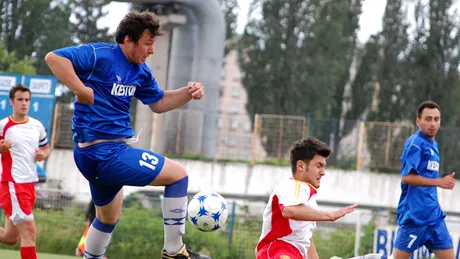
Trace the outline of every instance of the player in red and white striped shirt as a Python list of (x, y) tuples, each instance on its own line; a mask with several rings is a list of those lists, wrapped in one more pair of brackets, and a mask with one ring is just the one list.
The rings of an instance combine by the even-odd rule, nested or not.
[(330, 148), (324, 143), (315, 138), (311, 137), (295, 143), (291, 150), (291, 167), (293, 176), (277, 186), (271, 195), (264, 212), (262, 233), (256, 250), (257, 254), (257, 259), (302, 259), (306, 258), (313, 259), (318, 259), (318, 255), (312, 239), (312, 233), (316, 226), (316, 221), (334, 221), (355, 210), (357, 204), (352, 205), (333, 212), (321, 212), (316, 202), (316, 192), (320, 185), (320, 180), (325, 174), (324, 170), (326, 165), (326, 160), (329, 156), (331, 152)]
[(19, 84), (10, 89), (9, 95), (11, 104), (13, 109), (13, 115), (3, 119), (0, 122), (0, 148), (2, 167), (0, 190), (0, 206), (2, 207), (6, 217), (5, 228), (0, 228), (0, 242), (5, 244), (14, 245), (21, 238), (20, 254), (22, 259), (37, 259), (35, 244), (36, 234), (36, 230), (34, 218), (32, 211), (35, 201), (35, 190), (34, 183), (38, 181), (36, 165), (37, 161), (42, 161), (48, 158), (50, 154), (50, 150), (44, 127), (41, 122), (28, 116), (28, 113), (30, 105), (31, 93), (30, 89), (20, 84)]

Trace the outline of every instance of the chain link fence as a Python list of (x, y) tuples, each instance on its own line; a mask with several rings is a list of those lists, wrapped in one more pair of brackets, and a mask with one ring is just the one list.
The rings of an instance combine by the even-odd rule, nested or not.
[[(146, 139), (151, 142), (150, 149), (171, 156), (198, 159), (210, 159), (250, 163), (287, 164), (291, 145), (294, 141), (311, 136), (316, 137), (329, 145), (333, 152), (328, 162), (329, 166), (349, 170), (365, 170), (389, 172), (397, 172), (400, 167), (400, 158), (406, 139), (417, 130), (416, 126), (409, 123), (399, 123), (345, 120), (330, 118), (318, 118), (302, 116), (295, 116), (256, 114), (252, 120), (248, 115), (233, 113), (221, 113), (217, 122), (217, 130), (214, 135), (215, 153), (211, 157), (203, 155), (203, 130), (205, 126), (206, 114), (199, 110), (179, 109), (163, 114), (155, 114), (151, 132), (152, 136)], [(460, 145), (460, 130), (456, 128), (441, 128), (437, 136), (442, 160), (440, 173), (445, 174), (454, 171), (460, 166), (460, 159), (455, 155)], [(73, 104), (60, 103), (56, 105), (53, 134), (51, 143), (54, 148), (73, 148), (72, 133), (71, 128), (73, 112)]]
[(72, 119), (74, 111), (74, 107), (73, 103), (58, 103), (55, 105), (54, 120), (54, 127), (53, 134), (51, 142), (51, 148), (73, 148), (74, 145), (72, 137)]
[(382, 122), (365, 122), (361, 131), (362, 144), (359, 148), (359, 151), (362, 156), (358, 159), (361, 159), (360, 163), (366, 168), (379, 171), (382, 170), (398, 170), (400, 167), (400, 158), (406, 139), (414, 133), (414, 126), (409, 124), (405, 124)]

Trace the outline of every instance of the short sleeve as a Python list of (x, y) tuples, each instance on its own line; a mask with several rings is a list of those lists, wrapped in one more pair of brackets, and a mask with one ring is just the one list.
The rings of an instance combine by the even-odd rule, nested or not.
[(307, 201), (310, 196), (310, 188), (301, 182), (296, 181), (292, 181), (281, 187), (277, 193), (278, 198), (280, 206), (285, 207), (290, 206), (294, 206), (299, 205), (305, 203), (305, 201)]
[(38, 126), (39, 134), (39, 147), (44, 147), (48, 145), (48, 142), (47, 135), (46, 131), (44, 127), (40, 122)]
[(59, 49), (52, 51), (57, 55), (69, 59), (73, 65), (76, 72), (79, 75), (86, 72), (89, 75), (95, 66), (96, 56), (94, 47), (90, 44), (85, 44), (78, 46), (72, 46)]
[(419, 167), (422, 154), (420, 146), (419, 146), (415, 144), (411, 144), (405, 151), (403, 156), (402, 167), (401, 175), (404, 176), (408, 175), (412, 171), (417, 172), (415, 173), (419, 174), (418, 169)]
[(151, 72), (149, 68), (146, 72), (147, 73), (145, 77), (144, 81), (141, 87), (136, 88), (136, 91), (134, 96), (138, 99), (142, 101), (142, 103), (146, 105), (154, 103), (158, 101), (162, 98), (164, 94), (164, 90), (159, 87), (157, 82), (155, 78)]

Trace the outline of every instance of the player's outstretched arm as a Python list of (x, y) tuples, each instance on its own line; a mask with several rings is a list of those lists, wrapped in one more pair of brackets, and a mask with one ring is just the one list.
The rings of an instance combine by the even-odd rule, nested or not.
[(77, 97), (77, 101), (81, 103), (94, 103), (94, 96), (93, 92), (91, 88), (85, 86), (82, 81), (78, 77), (72, 63), (69, 59), (62, 57), (50, 51), (45, 57), (45, 61), (54, 75), (72, 91)]
[(204, 95), (204, 89), (202, 83), (198, 82), (189, 82), (187, 86), (176, 90), (169, 90), (165, 91), (163, 97), (159, 101), (149, 105), (152, 111), (156, 113), (161, 113), (169, 111), (178, 108), (182, 106), (193, 99), (194, 100), (200, 100)]
[(412, 172), (402, 177), (402, 183), (407, 185), (416, 186), (431, 186), (438, 187), (446, 189), (453, 189), (455, 186), (455, 181), (454, 177), (455, 173), (452, 173), (442, 178), (430, 178), (424, 177), (419, 175), (414, 172)]
[(292, 206), (285, 206), (282, 213), (284, 217), (294, 220), (305, 221), (335, 221), (340, 218), (354, 211), (359, 204), (354, 204), (343, 208), (333, 212), (320, 211), (310, 208), (303, 204)]

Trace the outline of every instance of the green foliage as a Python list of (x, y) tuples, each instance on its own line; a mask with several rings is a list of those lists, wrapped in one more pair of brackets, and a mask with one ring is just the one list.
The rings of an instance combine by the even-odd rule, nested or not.
[[(250, 19), (246, 27), (239, 45), (240, 57), (240, 66), (244, 76), (242, 82), (247, 91), (248, 97), (247, 110), (252, 118), (256, 113), (265, 114), (312, 116), (335, 118), (340, 122), (340, 118), (352, 110), (343, 110), (343, 103), (350, 98), (345, 92), (345, 88), (350, 79), (349, 70), (354, 58), (357, 31), (359, 27), (358, 23), (362, 1), (339, 0), (334, 1), (326, 0), (305, 1), (301, 0), (254, 0), (252, 6), (256, 6), (261, 9), (262, 19)], [(338, 123), (330, 128), (330, 132), (334, 137), (335, 151), (330, 159), (332, 164), (335, 162), (341, 138), (347, 135), (352, 128), (353, 124), (340, 127)], [(270, 135), (267, 135), (267, 143), (262, 143), (266, 147), (272, 145), (269, 140), (276, 139), (277, 132), (272, 129)], [(355, 117), (360, 116), (361, 110), (356, 110), (357, 114), (349, 115)], [(361, 95), (355, 95), (354, 98), (361, 100)]]
[(352, 230), (337, 230), (332, 232), (328, 232), (319, 230), (314, 233), (313, 240), (314, 243), (318, 252), (319, 258), (330, 258), (333, 256), (338, 256), (344, 258), (350, 258), (354, 256), (354, 248), (355, 232)]
[(27, 58), (19, 59), (17, 57), (15, 52), (8, 52), (3, 45), (0, 45), (0, 72), (14, 73), (23, 74), (35, 74), (36, 72), (35, 68), (33, 66), (33, 61)]
[(224, 55), (225, 56), (227, 55), (229, 51), (234, 49), (235, 47), (235, 38), (237, 25), (238, 7), (238, 1), (236, 0), (218, 0), (220, 1), (221, 9), (224, 14), (224, 15), (226, 22), (226, 43)]
[[(113, 234), (113, 240), (108, 250), (107, 255), (110, 259), (143, 258), (151, 258), (159, 254), (163, 247), (163, 221), (161, 211), (150, 209), (141, 209), (135, 205), (125, 209)], [(58, 211), (34, 210), (34, 214), (36, 219), (38, 232), (37, 241), (37, 251), (41, 252), (70, 255), (74, 254), (76, 247), (85, 228), (84, 219), (85, 219), (84, 210), (68, 209), (69, 210)], [(226, 232), (222, 231), (207, 233), (201, 232), (187, 222), (186, 229), (187, 234), (184, 237), (184, 242), (190, 246), (193, 250), (204, 252), (215, 258), (230, 259), (234, 259), (239, 258), (236, 253), (236, 249), (230, 250), (226, 250), (228, 239)], [(19, 243), (15, 246), (10, 246), (0, 245), (0, 249), (19, 249)]]
[(74, 36), (77, 43), (80, 44), (92, 42), (114, 42), (111, 35), (108, 33), (109, 28), (98, 28), (97, 24), (100, 19), (106, 16), (108, 12), (102, 10), (109, 2), (105, 0), (73, 0), (71, 5), (74, 11), (76, 21), (74, 24)]
[(44, 61), (45, 55), (52, 50), (61, 48), (67, 46), (73, 45), (72, 37), (71, 24), (69, 20), (72, 12), (71, 6), (59, 1), (55, 6), (47, 8), (49, 9), (42, 17), (41, 34), (39, 39), (36, 43), (36, 53), (35, 57), (37, 72), (39, 74), (52, 74), (48, 66)]
[[(112, 259), (139, 258), (156, 258), (163, 246), (163, 222), (161, 210), (142, 208), (135, 196), (130, 196), (125, 199), (125, 206), (119, 222), (113, 234), (112, 243), (108, 249), (107, 256)], [(198, 230), (187, 221), (184, 242), (197, 252), (208, 254), (213, 258), (228, 259), (252, 258), (259, 239), (262, 226), (262, 218), (243, 215), (238, 215), (235, 219), (231, 244), (228, 243), (228, 229), (215, 232), (205, 233)], [(85, 228), (85, 210), (80, 207), (75, 206), (60, 211), (35, 209), (34, 214), (36, 219), (38, 232), (37, 241), (37, 252), (67, 255), (73, 255), (76, 247)], [(345, 258), (353, 257), (355, 234), (353, 229), (324, 229), (320, 227), (314, 234), (314, 242), (319, 254), (320, 258), (329, 258), (335, 255)], [(368, 226), (363, 228), (364, 234), (361, 239), (360, 254), (368, 253), (372, 250), (373, 231), (375, 224), (371, 222)], [(19, 249), (19, 243), (15, 246), (0, 245), (0, 249)], [(229, 227), (230, 217), (226, 227)]]
[[(0, 250), (0, 258), (17, 259), (21, 259), (21, 257), (19, 251), (9, 250)], [(38, 253), (37, 256), (38, 258), (43, 259), (75, 259), (75, 256), (67, 256), (51, 254), (43, 253)]]
[(359, 254), (362, 255), (372, 253), (373, 251), (374, 231), (376, 227), (375, 221), (371, 221), (369, 224), (364, 227), (363, 232), (364, 232), (362, 236), (361, 235), (360, 243)]
[[(49, 0), (4, 0), (0, 2), (0, 10), (3, 12), (0, 16), (0, 22), (3, 26), (0, 27), (0, 40), (8, 52), (15, 53), (19, 60), (21, 60), (26, 57), (34, 61), (33, 65), (36, 71), (40, 74), (52, 74), (43, 59), (49, 51), (74, 44), (73, 38), (79, 43), (83, 43), (91, 41), (111, 41), (111, 37), (108, 33), (108, 28), (97, 28), (97, 21), (104, 16), (101, 8), (109, 2), (101, 0), (96, 1), (84, 0), (55, 1)], [(11, 69), (18, 73), (32, 74), (32, 71), (28, 69), (22, 69), (22, 65), (31, 65), (27, 61), (23, 64), (14, 64)], [(76, 24), (70, 23), (70, 17), (74, 10), (76, 20)]]
[(27, 57), (35, 61), (34, 66), (38, 73), (50, 73), (43, 61), (44, 56), (54, 47), (58, 46), (62, 47), (71, 42), (69, 33), (70, 15), (69, 8), (64, 1), (38, 0), (4, 0), (0, 2), (0, 9), (3, 13), (0, 17), (0, 22), (3, 26), (0, 29), (0, 41), (9, 52), (15, 52), (19, 60)]

